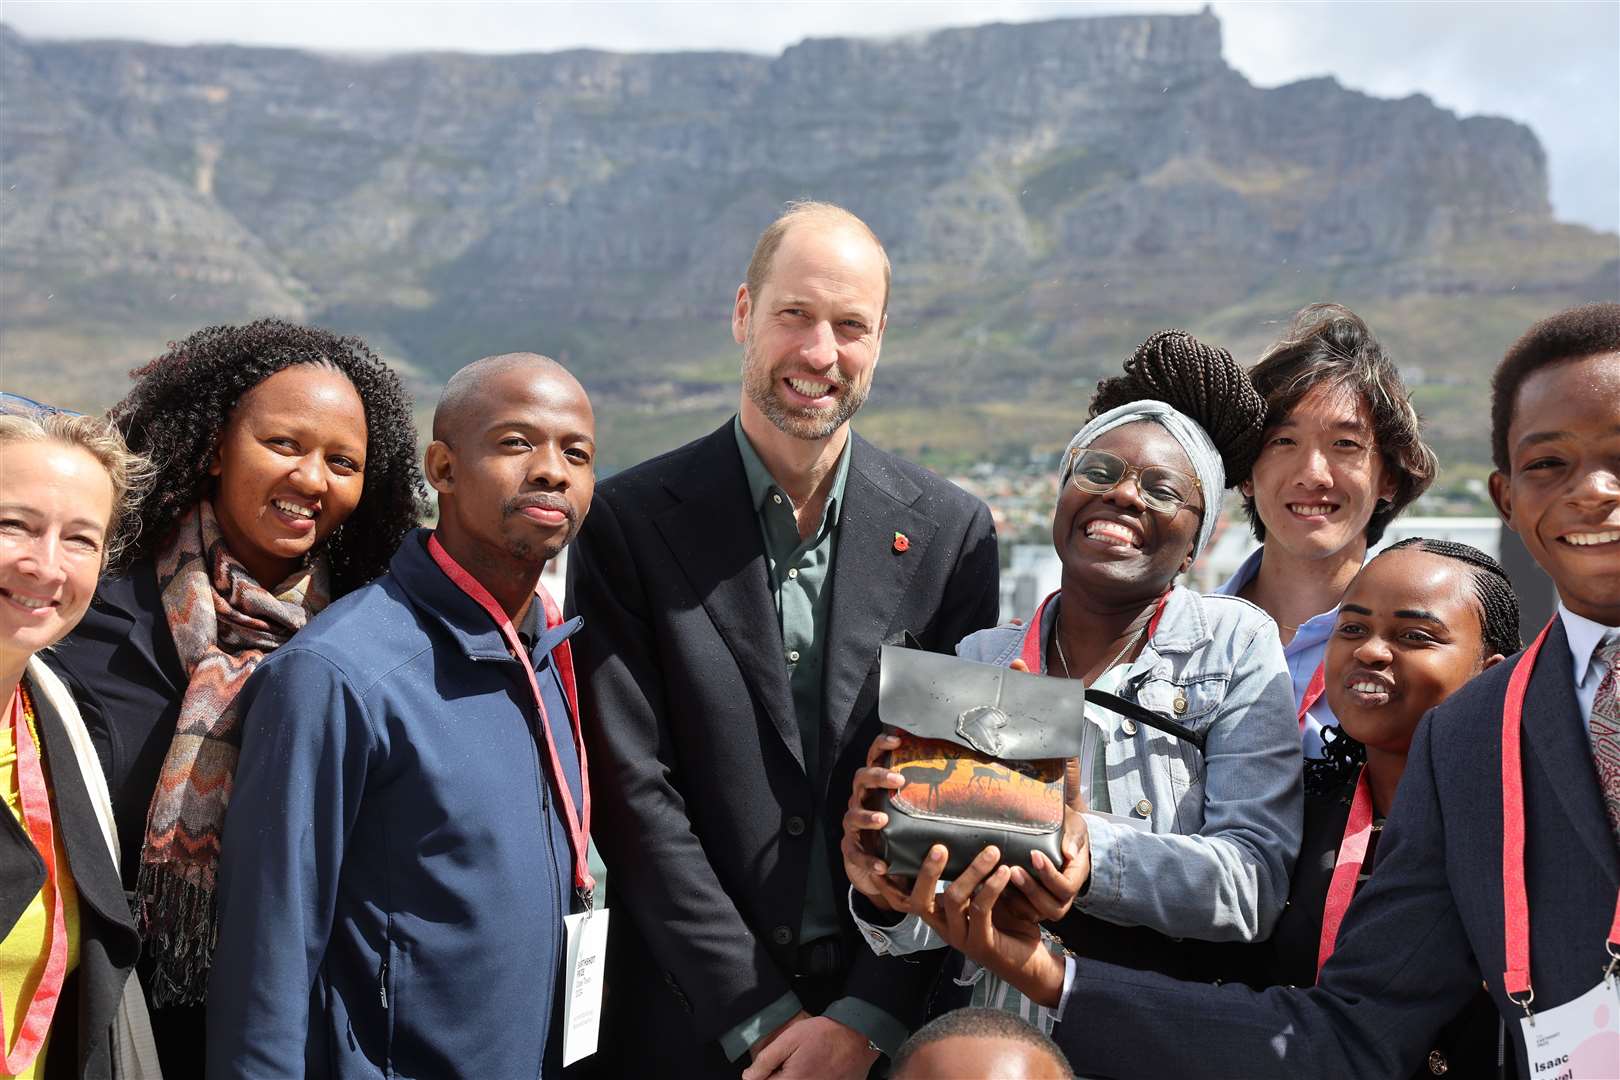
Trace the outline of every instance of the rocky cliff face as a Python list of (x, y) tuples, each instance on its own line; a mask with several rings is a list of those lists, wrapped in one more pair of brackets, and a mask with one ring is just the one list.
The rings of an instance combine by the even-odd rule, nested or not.
[[(906, 417), (955, 408), (973, 439), (998, 439), (994, 401), (1045, 400), (1076, 377), (1114, 368), (1129, 345), (1160, 325), (1184, 324), (1251, 351), (1294, 306), (1334, 295), (1413, 319), (1413, 297), (1542, 296), (1541, 308), (1615, 289), (1616, 239), (1552, 222), (1542, 150), (1530, 130), (1502, 119), (1459, 119), (1421, 97), (1378, 101), (1323, 79), (1257, 90), (1222, 61), (1219, 22), (1210, 13), (988, 26), (891, 41), (809, 40), (773, 58), (736, 54), (340, 57), (282, 50), (28, 41), (0, 27), (0, 354), (7, 384), (78, 372), (60, 390), (81, 404), (105, 405), (118, 390), (107, 378), (194, 325), (279, 313), (369, 335), (428, 382), (485, 352), (523, 346), (565, 355), (609, 409), (635, 416), (644, 440), (671, 442), (723, 412), (736, 364), (724, 317), (756, 234), (786, 199), (811, 195), (851, 206), (885, 238), (897, 270), (879, 421), (901, 445), (915, 444)], [(1052, 428), (1067, 429), (1085, 393), (1068, 390)]]

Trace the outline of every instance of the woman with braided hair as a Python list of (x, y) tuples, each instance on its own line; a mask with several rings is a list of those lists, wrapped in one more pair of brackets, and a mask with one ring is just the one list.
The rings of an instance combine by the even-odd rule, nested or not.
[[(1393, 545), (1365, 564), (1344, 596), (1325, 655), (1326, 693), (1339, 723), (1323, 730), (1326, 758), (1307, 764), (1304, 838), (1287, 908), (1270, 939), (1249, 949), (1253, 966), (1243, 980), (1258, 988), (1275, 985), (1310, 986), (1335, 945), (1338, 926), (1352, 895), (1375, 870), (1383, 821), (1390, 808), (1417, 725), (1424, 714), (1478, 674), (1522, 648), (1517, 600), (1504, 570), (1493, 558), (1465, 544), (1413, 537)], [(1497, 1011), (1483, 992), (1440, 1033), (1416, 1075), (1484, 1076), (1492, 1072), (1499, 1043)], [(1482, 729), (1481, 738), (1495, 738), (1495, 730)]]
[[(905, 778), (875, 764), (897, 741), (880, 737), (857, 781), (844, 821), (843, 855), (869, 943), (882, 954), (963, 943), (965, 905), (978, 883), (998, 882), (1030, 918), (1023, 948), (1062, 950), (1189, 977), (1214, 977), (1205, 960), (1222, 952), (1202, 943), (1262, 940), (1282, 911), (1301, 829), (1301, 767), (1290, 684), (1274, 622), (1252, 604), (1233, 597), (1203, 596), (1175, 582), (1207, 545), (1217, 526), (1223, 490), (1248, 474), (1265, 408), (1231, 355), (1175, 330), (1151, 336), (1125, 365), (1123, 374), (1100, 385), (1087, 422), (1063, 455), (1052, 539), (1062, 563), (1062, 587), (1027, 620), (975, 633), (958, 645), (961, 657), (1060, 678), (1077, 678), (1180, 722), (1203, 739), (1203, 747), (1091, 704), (1070, 721), (1084, 726), (1059, 868), (1036, 854), (1028, 866), (999, 865), (999, 852), (991, 846), (938, 898), (934, 888), (948, 855), (938, 844), (913, 882), (886, 878), (872, 832), (886, 824), (876, 793), (899, 788)], [(973, 1004), (1007, 1007), (1049, 1030), (1052, 1017), (997, 977), (966, 963), (960, 982), (973, 984)]]
[(1323, 755), (1320, 729), (1333, 723), (1331, 707), (1323, 693), (1322, 659), (1340, 597), (1389, 522), (1427, 489), (1437, 470), (1436, 458), (1421, 438), (1419, 419), (1395, 365), (1364, 320), (1337, 304), (1312, 304), (1297, 313), (1287, 334), (1269, 349), (1248, 374), (1265, 406), (1257, 458), (1239, 485), (1253, 533), (1263, 544), (1218, 591), (1253, 601), (1277, 621), (1294, 686), (1302, 748), (1308, 760)]
[(240, 740), (234, 697), (260, 661), (333, 600), (378, 575), (420, 513), (422, 492), (410, 402), (396, 376), (357, 339), (269, 319), (201, 330), (134, 373), (135, 385), (109, 416), (133, 449), (154, 461), (156, 480), (134, 510), (139, 532), (98, 588), (88, 614), (50, 660), (73, 689), (106, 774), (117, 821), (124, 888), (132, 892), (144, 944), (141, 965), (163, 1068), (171, 1077), (203, 1075), (204, 1001), (214, 938), (214, 892), (220, 837)]

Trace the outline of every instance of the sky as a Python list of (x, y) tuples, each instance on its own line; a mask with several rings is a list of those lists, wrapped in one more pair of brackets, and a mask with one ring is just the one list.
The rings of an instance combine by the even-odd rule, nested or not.
[[(1559, 218), (1611, 231), (1620, 228), (1620, 0), (1501, 2), (1381, 2), (1377, 0), (1324, 0), (1316, 2), (1213, 2), (1222, 24), (1226, 60), (1256, 85), (1271, 86), (1328, 74), (1347, 86), (1385, 98), (1420, 93), (1462, 115), (1499, 115), (1526, 122), (1539, 135), (1548, 154), (1552, 204)], [(807, 37), (883, 37), (955, 26), (1131, 12), (1194, 12), (1201, 3), (942, 0), (827, 2), (537, 2), (320, 0), (316, 2), (74, 2), (70, 0), (0, 0), (0, 21), (33, 38), (124, 38), (172, 44), (219, 42), (357, 52), (440, 50), (505, 53), (589, 47), (618, 51), (731, 50), (773, 54)]]

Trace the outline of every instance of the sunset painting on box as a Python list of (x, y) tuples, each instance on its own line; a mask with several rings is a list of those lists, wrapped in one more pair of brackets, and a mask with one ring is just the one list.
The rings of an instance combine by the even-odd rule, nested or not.
[(1054, 829), (1062, 824), (1064, 807), (1063, 760), (1007, 763), (984, 757), (954, 743), (925, 739), (897, 731), (902, 744), (889, 754), (888, 767), (905, 775), (908, 782), (890, 798), (897, 808), (918, 817), (938, 817), (964, 821), (977, 821), (999, 826), (1011, 823)]

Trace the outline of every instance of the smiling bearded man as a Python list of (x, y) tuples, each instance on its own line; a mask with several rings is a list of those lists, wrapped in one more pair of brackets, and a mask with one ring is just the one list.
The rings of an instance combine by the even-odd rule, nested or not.
[(744, 349), (739, 415), (713, 433), (604, 482), (571, 563), (573, 603), (588, 622), (579, 640), (584, 711), (600, 719), (587, 735), (593, 765), (597, 834), (622, 915), (610, 924), (609, 979), (615, 998), (601, 1045), (611, 1074), (727, 1078), (754, 1061), (750, 1075), (863, 1077), (880, 1050), (893, 1052), (920, 1018), (930, 967), (876, 957), (856, 938), (837, 850), (840, 815), (855, 769), (875, 736), (878, 647), (908, 629), (937, 652), (995, 620), (999, 598), (997, 548), (987, 507), (925, 470), (878, 450), (849, 430), (871, 387), (887, 320), (889, 265), (880, 242), (860, 219), (837, 206), (797, 203), (763, 232), (734, 301), (731, 334)]

